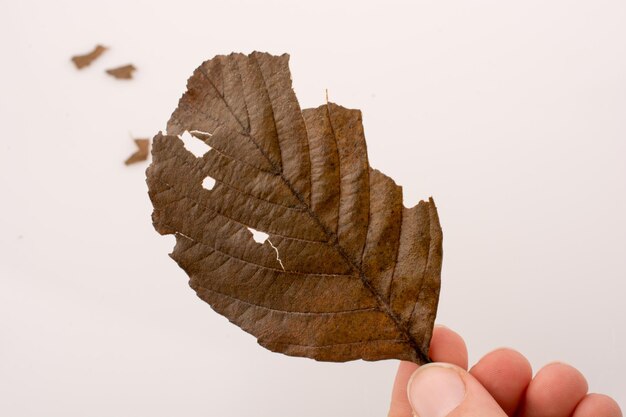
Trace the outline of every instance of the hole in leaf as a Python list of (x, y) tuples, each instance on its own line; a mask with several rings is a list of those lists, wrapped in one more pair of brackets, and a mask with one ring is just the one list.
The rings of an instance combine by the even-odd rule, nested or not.
[(215, 179), (209, 176), (208, 176), (203, 180), (202, 185), (204, 189), (210, 190), (214, 187), (215, 183)]
[(186, 131), (181, 135), (179, 137), (183, 142), (185, 149), (193, 154), (197, 158), (203, 157), (206, 153), (212, 149), (210, 146), (205, 143), (202, 139), (195, 137), (187, 131)]
[(248, 227), (248, 229), (252, 234), (253, 238), (256, 243), (263, 244), (267, 239), (268, 241), (269, 236), (268, 234), (260, 231), (258, 231), (252, 228)]

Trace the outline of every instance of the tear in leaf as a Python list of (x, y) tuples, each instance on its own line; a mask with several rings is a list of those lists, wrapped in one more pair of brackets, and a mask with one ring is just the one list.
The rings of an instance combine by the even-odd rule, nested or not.
[[(402, 203), (402, 189), (388, 177), (369, 166), (360, 111), (348, 109), (329, 102), (317, 108), (301, 110), (293, 90), (287, 55), (277, 56), (256, 52), (249, 55), (237, 54), (217, 56), (198, 67), (188, 81), (187, 89), (167, 125), (168, 135), (158, 134), (153, 142), (153, 161), (147, 172), (148, 191), (154, 207), (153, 224), (160, 234), (175, 234), (177, 243), (171, 256), (190, 276), (190, 286), (215, 310), (257, 338), (260, 344), (276, 352), (328, 361), (399, 359), (422, 363), (428, 362), (428, 350), (438, 303), (442, 254), (442, 235), (433, 199), (406, 209)], [(214, 149), (199, 159), (187, 151), (180, 137), (186, 131), (212, 132), (201, 138)], [(250, 238), (250, 228), (267, 234), (267, 242), (260, 244)], [(202, 182), (208, 175), (219, 182), (209, 193), (203, 191)]]
[(117, 79), (121, 79), (128, 80), (133, 78), (133, 74), (136, 69), (133, 65), (129, 64), (124, 66), (106, 70), (106, 73), (112, 76)]
[(131, 156), (126, 159), (125, 164), (128, 165), (139, 162), (144, 161), (148, 158), (149, 152), (149, 139), (145, 138), (146, 139), (140, 138), (142, 139), (133, 139), (138, 149)]
[(107, 48), (101, 45), (96, 45), (94, 49), (90, 52), (83, 55), (76, 55), (71, 58), (72, 61), (79, 70), (89, 65), (107, 50)]

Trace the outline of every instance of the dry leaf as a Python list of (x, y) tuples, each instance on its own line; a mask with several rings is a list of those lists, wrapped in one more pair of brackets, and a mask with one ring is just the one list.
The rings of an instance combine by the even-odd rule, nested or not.
[(125, 164), (128, 165), (146, 160), (149, 154), (149, 139), (145, 139), (141, 138), (142, 139), (133, 139), (138, 149), (137, 151), (133, 153), (130, 157), (126, 159)]
[(73, 56), (71, 59), (77, 68), (81, 69), (89, 65), (107, 50), (107, 48), (101, 45), (96, 45), (94, 49), (90, 52), (86, 54)]
[(133, 79), (133, 73), (136, 69), (132, 64), (128, 64), (128, 65), (106, 70), (106, 73), (118, 79)]
[[(369, 167), (360, 111), (329, 104), (301, 111), (292, 88), (287, 55), (276, 56), (255, 52), (248, 56), (240, 54), (214, 57), (196, 69), (167, 127), (168, 135), (158, 134), (153, 141), (153, 161), (147, 172), (148, 191), (154, 206), (153, 223), (159, 234), (175, 234), (177, 243), (171, 256), (190, 276), (190, 286), (219, 313), (258, 338), (259, 343), (272, 351), (330, 361), (397, 359), (426, 363), (438, 301), (442, 255), (442, 235), (434, 202), (421, 202), (413, 208), (403, 208), (401, 188), (381, 172)], [(187, 130), (213, 148), (202, 157), (196, 157), (186, 150), (179, 136)], [(265, 233), (267, 238), (257, 244), (250, 231)], [(209, 191), (202, 185), (206, 177), (214, 178), (215, 184)]]

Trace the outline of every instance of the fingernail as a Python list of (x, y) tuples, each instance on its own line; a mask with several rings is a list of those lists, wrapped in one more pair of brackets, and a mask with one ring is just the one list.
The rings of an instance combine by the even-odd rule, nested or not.
[(419, 417), (445, 417), (462, 403), (465, 395), (465, 385), (458, 372), (451, 368), (440, 364), (430, 364), (422, 367), (415, 372), (409, 382), (407, 391), (414, 413)]

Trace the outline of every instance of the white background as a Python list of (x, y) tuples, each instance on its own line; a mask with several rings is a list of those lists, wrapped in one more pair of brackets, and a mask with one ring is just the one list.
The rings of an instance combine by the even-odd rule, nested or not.
[[(437, 202), (444, 231), (444, 270), (438, 321), (458, 330), (467, 340), (472, 362), (495, 347), (509, 345), (527, 354), (535, 370), (554, 359), (572, 363), (587, 375), (591, 390), (607, 393), (626, 406), (626, 242), (626, 4), (622, 1), (415, 1), (411, 2), (245, 1), (159, 2), (3, 1), (0, 10), (0, 124), (0, 416), (25, 416), (385, 416), (397, 361), (332, 364), (270, 353), (199, 300), (188, 286), (186, 274), (167, 256), (175, 239), (160, 236), (152, 229), (144, 173), (147, 163), (125, 168), (122, 162), (134, 149), (130, 136), (150, 136), (163, 129), (194, 67), (216, 54), (243, 51), (290, 52), (293, 84), (303, 108), (321, 105), (327, 87), (331, 101), (362, 110), (371, 164), (403, 184), (407, 206), (432, 194)], [(71, 66), (69, 56), (89, 51), (98, 42), (111, 47), (94, 65), (80, 72)], [(138, 67), (135, 81), (114, 81), (103, 70), (131, 62)]]

